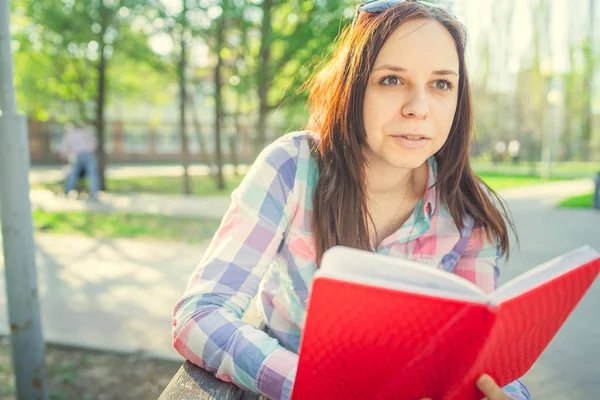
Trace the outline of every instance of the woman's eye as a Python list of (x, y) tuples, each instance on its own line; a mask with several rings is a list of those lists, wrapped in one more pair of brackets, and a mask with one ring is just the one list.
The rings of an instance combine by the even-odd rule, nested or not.
[(437, 80), (434, 85), (436, 89), (443, 91), (447, 91), (451, 90), (453, 86), (452, 83), (446, 80)]
[(395, 86), (401, 84), (401, 82), (400, 78), (393, 76), (387, 76), (389, 77), (385, 77), (381, 82), (383, 84), (389, 86)]

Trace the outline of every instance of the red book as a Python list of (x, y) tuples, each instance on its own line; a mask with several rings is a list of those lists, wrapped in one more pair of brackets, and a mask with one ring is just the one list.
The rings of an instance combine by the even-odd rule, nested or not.
[(586, 246), (547, 262), (508, 282), (489, 294), (463, 278), (430, 266), (368, 252), (338, 246), (327, 251), (313, 282), (299, 353), (299, 364), (292, 396), (292, 400), (345, 400), (355, 398), (410, 400), (425, 398), (452, 400), (478, 400), (484, 397), (475, 386), (476, 379), (483, 373), (491, 375), (501, 387), (523, 376), (531, 367), (555, 335), (600, 272), (600, 253)]

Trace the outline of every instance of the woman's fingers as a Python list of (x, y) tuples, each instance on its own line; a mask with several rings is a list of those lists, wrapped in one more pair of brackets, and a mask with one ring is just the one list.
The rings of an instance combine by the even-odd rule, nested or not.
[[(506, 395), (502, 390), (490, 376), (486, 374), (484, 374), (477, 380), (476, 384), (479, 390), (485, 395), (487, 400), (505, 400), (509, 398)], [(419, 400), (431, 400), (433, 399), (427, 398)]]
[(508, 398), (501, 389), (492, 378), (488, 374), (484, 374), (477, 380), (476, 384), (480, 391), (485, 395), (487, 400), (505, 400)]

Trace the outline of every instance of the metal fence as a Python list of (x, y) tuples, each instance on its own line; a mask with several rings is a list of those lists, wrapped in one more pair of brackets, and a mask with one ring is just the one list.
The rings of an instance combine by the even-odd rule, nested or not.
[[(178, 123), (169, 123), (154, 125), (142, 122), (114, 121), (107, 121), (105, 125), (104, 144), (105, 153), (108, 161), (117, 162), (180, 162), (182, 151), (181, 140)], [(29, 121), (29, 139), (31, 160), (32, 164), (61, 163), (59, 152), (66, 125), (50, 121), (46, 122)], [(249, 162), (253, 154), (254, 132), (254, 127), (246, 125), (236, 129), (233, 124), (225, 124), (221, 136), (221, 146), (224, 162)], [(214, 127), (207, 125), (198, 125), (191, 124), (186, 127), (186, 134), (188, 141), (188, 150), (191, 162), (204, 162), (209, 163), (214, 157), (216, 147)], [(267, 143), (288, 130), (271, 128), (267, 133)]]

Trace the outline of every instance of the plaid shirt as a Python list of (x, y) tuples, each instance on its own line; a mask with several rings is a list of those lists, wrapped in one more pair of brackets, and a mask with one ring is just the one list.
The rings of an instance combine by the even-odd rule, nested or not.
[[(181, 355), (195, 364), (212, 372), (219, 378), (274, 399), (290, 399), (298, 361), (298, 351), (313, 274), (317, 270), (314, 241), (311, 231), (313, 193), (318, 179), (318, 167), (310, 151), (307, 132), (286, 134), (267, 147), (253, 165), (241, 184), (232, 194), (232, 203), (203, 258), (191, 277), (184, 295), (175, 307), (173, 323), (174, 347)], [(413, 214), (399, 230), (385, 239), (374, 252), (429, 264), (466, 278), (488, 292), (494, 290), (498, 274), (497, 261), (499, 256), (498, 245), (485, 242), (482, 230), (470, 219), (465, 221), (465, 228), (459, 232), (446, 207), (439, 202), (439, 196), (432, 184), (436, 180), (437, 166), (433, 157), (428, 160), (430, 187), (415, 208)], [(257, 300), (267, 326), (268, 334), (241, 320), (242, 316), (258, 293)], [(527, 389), (517, 381), (503, 389), (515, 399), (529, 399)]]

